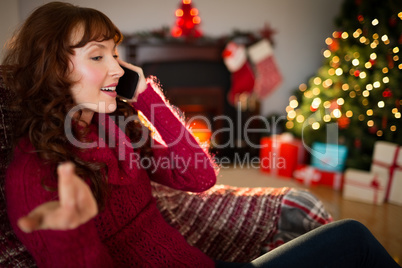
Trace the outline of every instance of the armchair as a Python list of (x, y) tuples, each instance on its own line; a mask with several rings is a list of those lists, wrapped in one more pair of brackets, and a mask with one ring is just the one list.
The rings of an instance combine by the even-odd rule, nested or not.
[(5, 178), (5, 172), (9, 161), (11, 160), (12, 150), (11, 127), (16, 121), (19, 115), (18, 111), (13, 111), (9, 105), (14, 98), (15, 97), (13, 92), (4, 85), (3, 76), (4, 69), (0, 66), (0, 253), (0, 267), (36, 267), (34, 260), (26, 249), (16, 237), (12, 229), (7, 216), (6, 209), (4, 184)]

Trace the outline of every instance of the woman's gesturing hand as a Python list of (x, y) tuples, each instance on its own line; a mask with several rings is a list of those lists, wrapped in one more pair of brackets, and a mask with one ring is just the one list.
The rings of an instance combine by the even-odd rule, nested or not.
[(60, 165), (57, 170), (58, 176), (58, 183), (59, 201), (51, 201), (43, 204), (37, 207), (26, 216), (19, 219), (18, 222), (18, 226), (25, 232), (30, 232), (43, 229), (64, 230), (73, 229), (86, 222), (98, 214), (98, 209), (97, 204), (88, 185), (80, 178), (75, 173), (73, 163), (65, 163)]
[(137, 87), (135, 93), (133, 97), (130, 101), (134, 102), (138, 101), (137, 100), (138, 95), (144, 91), (147, 87), (146, 79), (145, 78), (142, 68), (139, 67), (126, 62), (120, 59), (118, 59), (119, 64), (138, 73), (139, 75), (139, 79)]

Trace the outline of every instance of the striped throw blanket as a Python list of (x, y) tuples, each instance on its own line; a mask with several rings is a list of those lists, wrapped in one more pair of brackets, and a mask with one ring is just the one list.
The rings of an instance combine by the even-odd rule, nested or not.
[(217, 185), (207, 191), (200, 194), (175, 190), (153, 182), (153, 194), (157, 201), (158, 207), (167, 222), (180, 231), (190, 244), (200, 249), (213, 259), (232, 262), (247, 262), (272, 249), (314, 228), (332, 221), (331, 217), (325, 210), (321, 202), (308, 192), (285, 187), (281, 188), (245, 188)]

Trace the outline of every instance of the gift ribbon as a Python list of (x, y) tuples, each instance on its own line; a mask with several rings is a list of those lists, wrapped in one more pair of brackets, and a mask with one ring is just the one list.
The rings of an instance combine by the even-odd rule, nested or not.
[(342, 174), (340, 173), (336, 173), (334, 176), (334, 181), (333, 186), (335, 190), (339, 190), (341, 188)]
[(393, 178), (393, 176), (395, 169), (397, 166), (396, 162), (399, 154), (400, 147), (398, 146), (395, 152), (392, 164), (390, 165), (378, 160), (373, 160), (373, 164), (376, 165), (387, 168), (389, 168), (389, 178), (388, 182), (385, 196), (385, 200), (387, 201), (389, 196), (390, 191)]
[(378, 197), (378, 192), (380, 188), (380, 185), (378, 181), (376, 176), (375, 176), (370, 185), (373, 189), (374, 187), (374, 202), (377, 203)]

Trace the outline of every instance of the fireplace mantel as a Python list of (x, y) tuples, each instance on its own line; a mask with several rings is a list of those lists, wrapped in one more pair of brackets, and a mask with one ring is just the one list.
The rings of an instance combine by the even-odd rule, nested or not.
[(183, 61), (205, 61), (218, 62), (222, 61), (221, 55), (223, 47), (219, 45), (207, 44), (179, 43), (138, 43), (140, 44), (128, 45), (128, 56), (131, 61), (141, 66), (147, 63)]
[[(229, 127), (225, 122), (217, 120), (212, 120), (217, 116), (225, 116), (240, 124), (244, 124), (237, 119), (239, 112), (228, 102), (226, 97), (229, 91), (231, 84), (231, 75), (223, 62), (222, 53), (225, 45), (219, 42), (206, 43), (202, 42), (136, 42), (128, 41), (124, 42), (127, 60), (132, 63), (142, 67), (146, 76), (150, 75), (154, 75), (159, 79), (163, 90), (170, 103), (178, 107), (183, 111), (187, 118), (200, 115), (210, 119), (213, 131)], [(229, 133), (216, 135), (217, 140), (213, 141), (217, 144), (226, 144)], [(242, 111), (242, 118), (245, 119), (259, 112), (258, 107), (251, 111)], [(219, 153), (222, 155), (232, 154), (233, 150), (238, 152), (239, 148), (231, 148)], [(235, 134), (235, 140), (242, 139)]]

